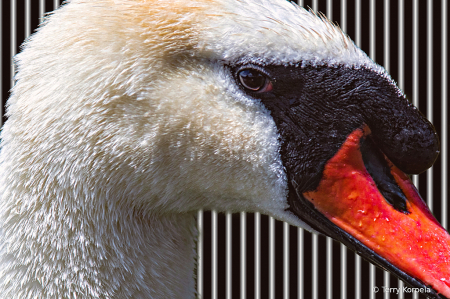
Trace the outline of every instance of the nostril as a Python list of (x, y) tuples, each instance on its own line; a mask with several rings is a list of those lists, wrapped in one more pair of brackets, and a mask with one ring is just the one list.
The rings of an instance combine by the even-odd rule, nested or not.
[(361, 139), (360, 148), (364, 164), (366, 169), (374, 181), (379, 191), (383, 196), (385, 200), (397, 210), (405, 214), (411, 213), (407, 209), (407, 198), (396, 182), (391, 173), (391, 169), (383, 154), (378, 149), (370, 138), (364, 138), (366, 139)]

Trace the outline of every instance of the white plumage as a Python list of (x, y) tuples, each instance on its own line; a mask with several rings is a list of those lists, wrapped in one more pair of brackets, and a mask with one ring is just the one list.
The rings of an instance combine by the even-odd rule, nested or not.
[(195, 296), (194, 279), (195, 211), (201, 208), (222, 211), (259, 211), (298, 226), (306, 226), (286, 209), (286, 176), (280, 157), (277, 130), (268, 110), (239, 90), (224, 65), (242, 62), (278, 63), (289, 64), (302, 61), (312, 64), (367, 66), (384, 73), (336, 27), (324, 19), (285, 1), (228, 0), (224, 1), (178, 1), (72, 0), (47, 18), (44, 25), (26, 42), (23, 52), (17, 56), (17, 83), (8, 102), (8, 119), (1, 133), (2, 145), (0, 156), (0, 298), (191, 298)]

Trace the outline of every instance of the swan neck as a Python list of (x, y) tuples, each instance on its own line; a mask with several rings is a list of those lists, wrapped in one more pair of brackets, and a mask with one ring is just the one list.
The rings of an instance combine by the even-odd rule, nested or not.
[(38, 212), (34, 211), (32, 218), (27, 212), (8, 219), (3, 218), (0, 228), (5, 245), (0, 250), (0, 291), (0, 298), (163, 298), (195, 298), (195, 282), (194, 278), (195, 258), (196, 221), (194, 214), (143, 215), (130, 211), (92, 214), (84, 218), (77, 211), (70, 215), (65, 211), (64, 215), (50, 209), (43, 213), (44, 207)]

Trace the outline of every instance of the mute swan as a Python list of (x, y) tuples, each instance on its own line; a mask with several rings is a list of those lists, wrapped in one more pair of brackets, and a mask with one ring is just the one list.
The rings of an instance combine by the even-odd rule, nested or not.
[(257, 211), (305, 228), (318, 231), (339, 240), (374, 263), (391, 271), (415, 287), (431, 286), (429, 297), (450, 296), (450, 237), (434, 219), (403, 172), (418, 173), (431, 166), (439, 152), (439, 143), (433, 127), (406, 99), (382, 67), (375, 64), (338, 28), (321, 18), (285, 1), (227, 0), (164, 0), (71, 0), (48, 18), (38, 32), (30, 38), (17, 58), (17, 83), (8, 102), (8, 119), (1, 132), (0, 175), (0, 298), (194, 298), (195, 213), (199, 208), (223, 211)]

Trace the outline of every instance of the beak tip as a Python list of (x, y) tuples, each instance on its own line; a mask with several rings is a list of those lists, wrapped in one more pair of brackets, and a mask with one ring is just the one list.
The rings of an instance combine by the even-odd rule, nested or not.
[[(435, 219), (413, 185), (408, 177), (386, 158), (390, 166), (375, 165), (378, 161), (370, 162), (380, 169), (388, 169), (390, 180), (382, 181), (383, 186), (379, 185), (379, 180), (374, 181), (371, 171), (368, 171), (362, 156), (360, 142), (371, 131), (358, 129), (352, 133), (335, 156), (327, 162), (321, 182), (316, 190), (303, 193), (304, 197), (323, 215), (340, 228), (351, 235), (376, 254), (382, 257), (385, 265), (396, 273), (411, 284), (424, 287), (428, 286), (445, 296), (450, 297), (450, 288), (446, 278), (450, 273), (450, 236)], [(381, 191), (392, 187), (396, 187), (396, 192), (404, 197), (405, 203), (405, 209), (397, 209), (394, 204), (385, 197), (387, 191)], [(440, 298), (434, 290), (435, 298)], [(362, 210), (366, 213), (357, 213)], [(445, 281), (439, 280), (445, 277)]]

